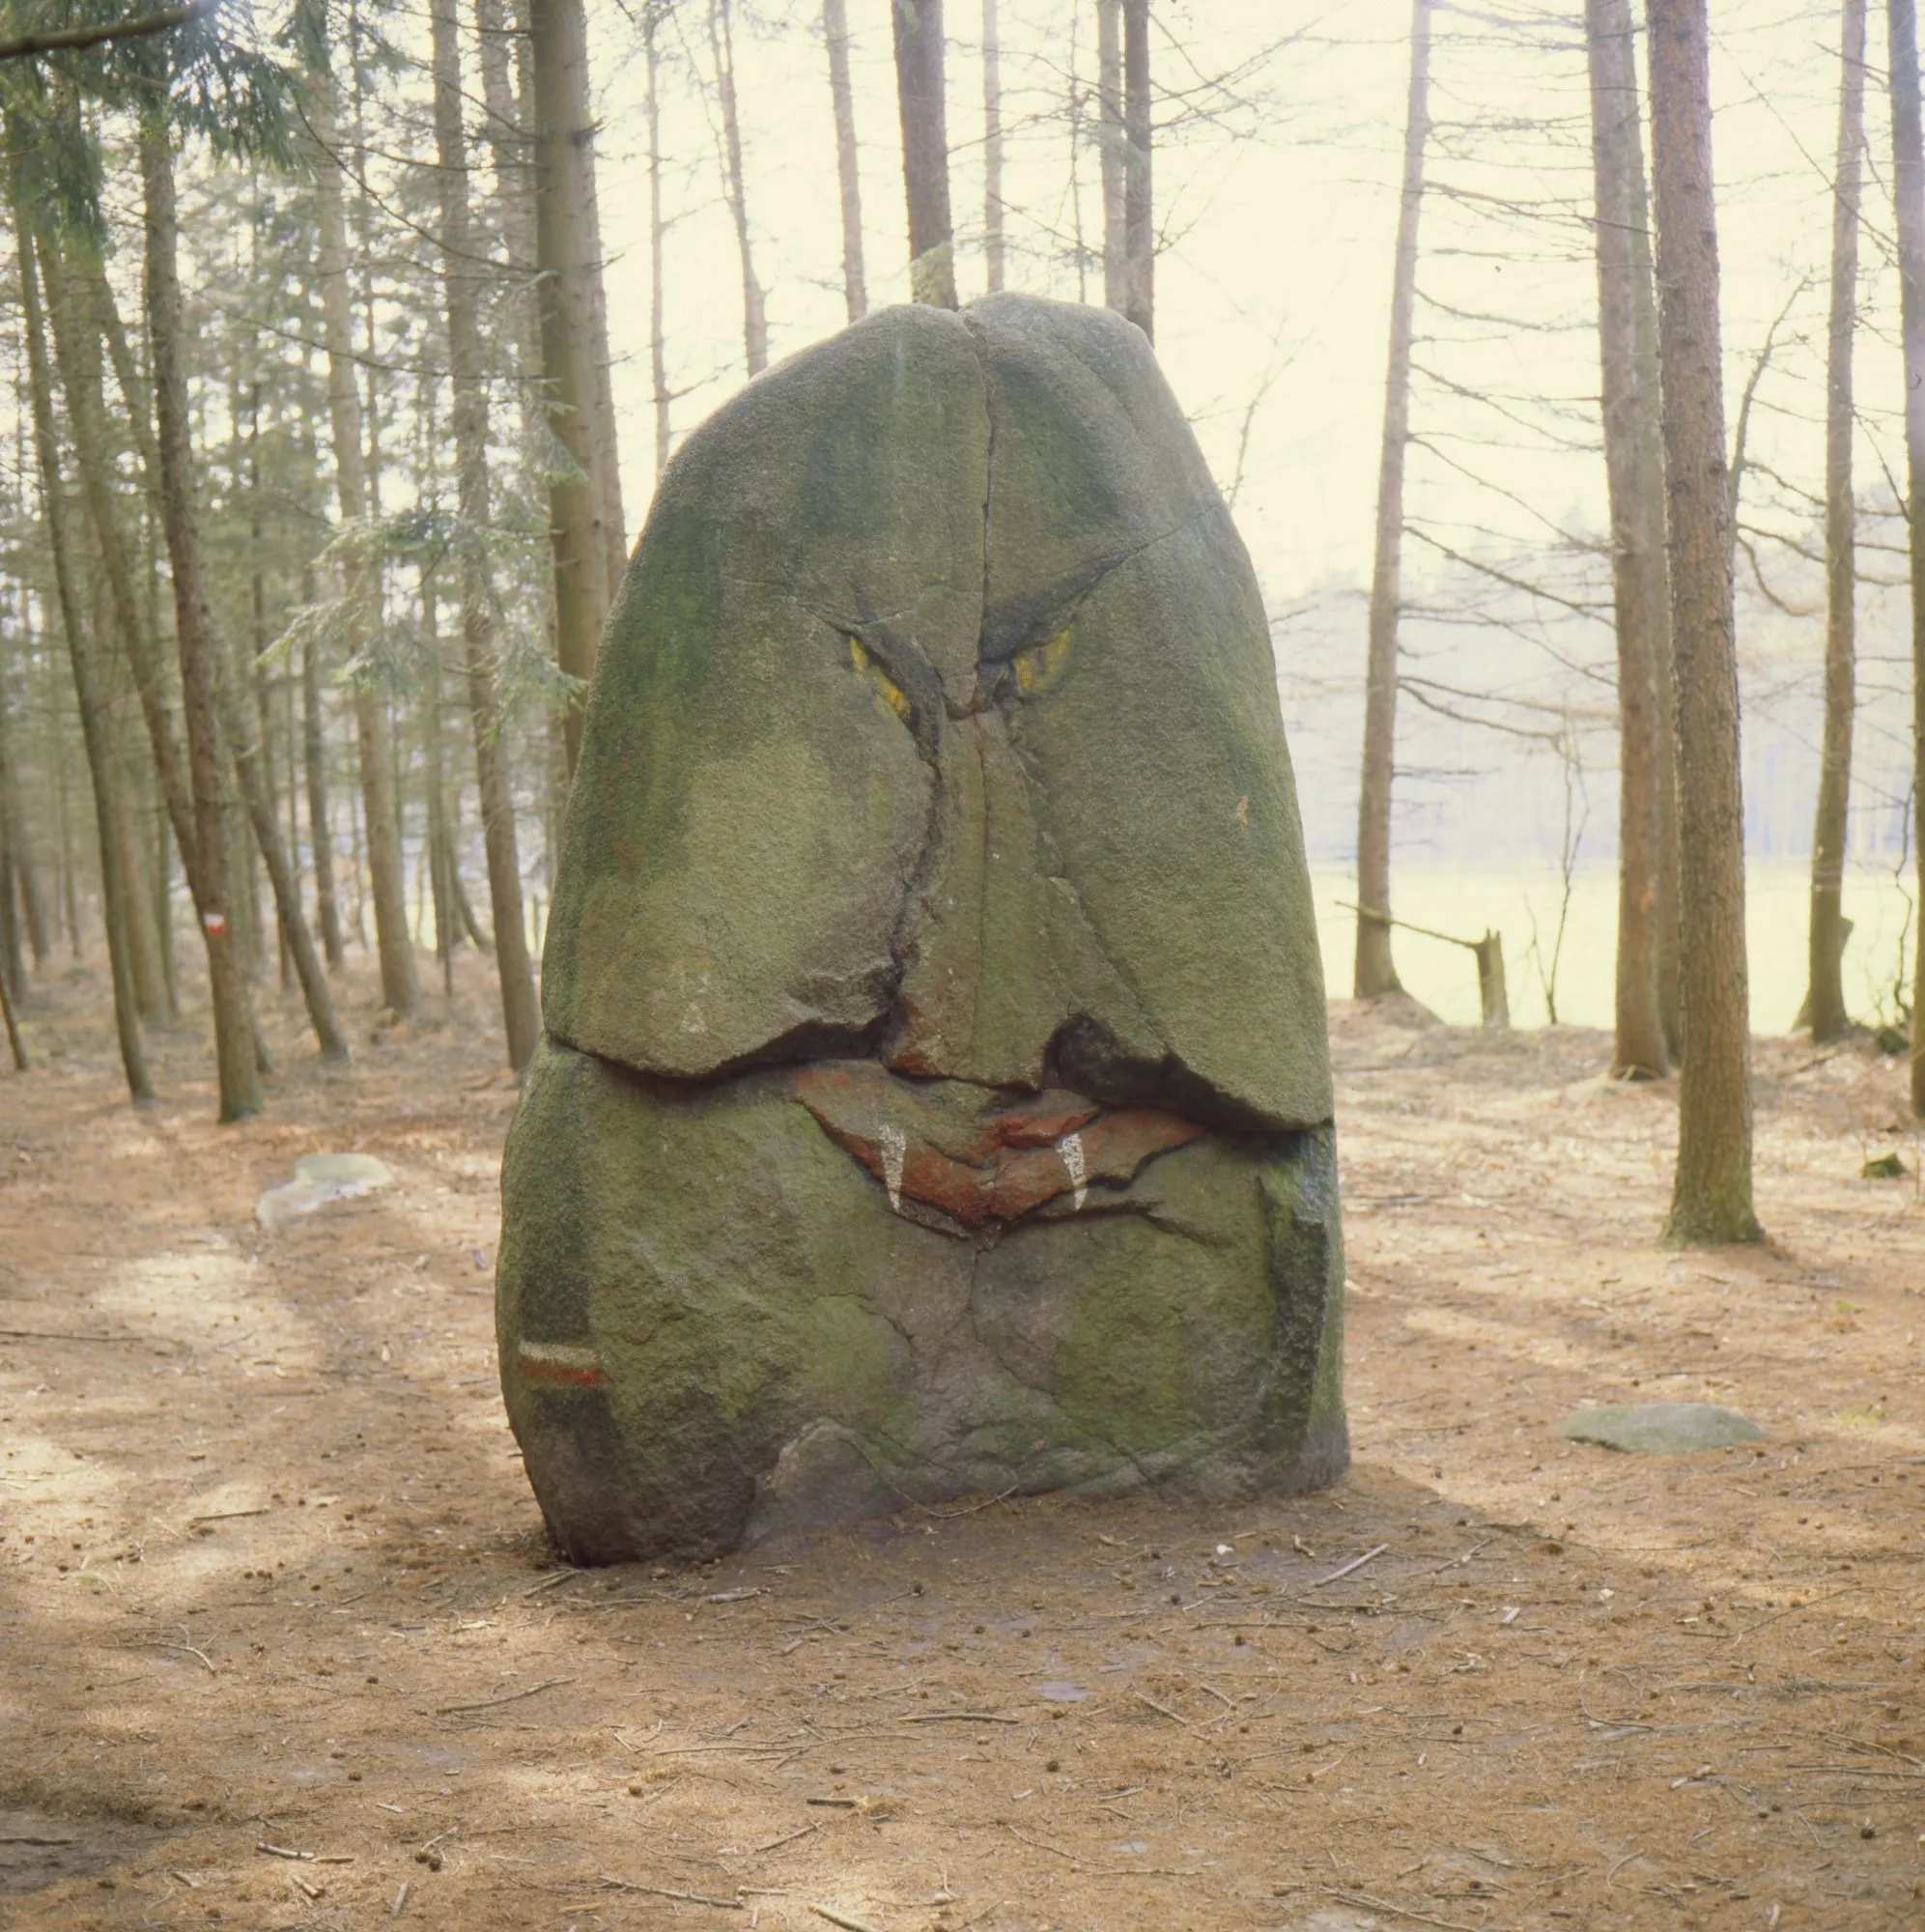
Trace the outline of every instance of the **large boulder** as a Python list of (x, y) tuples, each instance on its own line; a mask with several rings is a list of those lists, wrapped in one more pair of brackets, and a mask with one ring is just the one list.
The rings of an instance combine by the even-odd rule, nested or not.
[(504, 1394), (536, 1492), (559, 1546), (581, 1560), (725, 1549), (778, 1530), (976, 1492), (1171, 1484), (1218, 1498), (1329, 1481), (1347, 1460), (1341, 1396), (1341, 1261), (1322, 984), (1302, 839), (1262, 606), (1244, 549), (1141, 333), (1109, 312), (1003, 296), (957, 314), (909, 307), (879, 314), (761, 377), (688, 440), (665, 477), (601, 651), (566, 824), (544, 966), (546, 1038), (507, 1148), (498, 1308)]

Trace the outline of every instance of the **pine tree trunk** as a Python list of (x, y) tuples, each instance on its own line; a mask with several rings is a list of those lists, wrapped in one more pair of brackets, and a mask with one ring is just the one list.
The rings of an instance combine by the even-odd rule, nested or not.
[(262, 1102), (253, 1020), (230, 923), (228, 855), (214, 682), (217, 673), (202, 570), (185, 377), (182, 361), (182, 307), (177, 265), (178, 226), (171, 135), (165, 125), (151, 121), (143, 127), (139, 143), (145, 206), (146, 299), (155, 393), (160, 508), (172, 574), (193, 819), (197, 907), (205, 946), (214, 1020), (221, 1122), (231, 1122), (260, 1112)]
[(909, 235), (911, 298), (917, 302), (952, 309), (959, 307), (955, 277), (946, 127), (945, 46), (941, 0), (891, 0)]
[(750, 379), (767, 367), (768, 346), (765, 293), (755, 274), (747, 207), (738, 99), (733, 62), (732, 16), (731, 0), (709, 0), (708, 28), (722, 123), (721, 133), (723, 194), (736, 234), (743, 290), (745, 356)]
[[(317, 269), (322, 297), (324, 336), (327, 354), (330, 422), (339, 506), (343, 524), (359, 526), (369, 513), (362, 405), (355, 376), (344, 188), (331, 75), (318, 74), (309, 110), (317, 140), (316, 176), (319, 243)], [(402, 847), (396, 812), (389, 724), (382, 697), (362, 676), (354, 689), (361, 795), (383, 1004), (400, 1017), (413, 1017), (421, 1009), (418, 976), (407, 917)], [(358, 548), (344, 568), (346, 615), (351, 655), (358, 659), (366, 651), (379, 593), (376, 566)]]
[(583, 682), (565, 717), (569, 773), (578, 758), (586, 681), (591, 677), (609, 603), (606, 495), (601, 395), (596, 363), (593, 283), (600, 280), (587, 214), (593, 192), (591, 130), (588, 118), (585, 28), (581, 0), (531, 0), (528, 13), (533, 83), (535, 223), (543, 388), (548, 433), (566, 460), (552, 464), (549, 490), (558, 662), (563, 671)]
[[(671, 442), (670, 399), (665, 362), (665, 308), (664, 271), (665, 227), (663, 214), (661, 129), (657, 36), (658, 14), (652, 6), (645, 14), (645, 102), (649, 193), (649, 231), (651, 282), (649, 349), (654, 444), (655, 475), (658, 483), (667, 465)], [(866, 303), (861, 288), (860, 213), (857, 209), (856, 298)], [(844, 180), (845, 280), (848, 263), (847, 232), (849, 178)], [(842, 0), (830, 0), (831, 5), (839, 6)]]
[(1730, 514), (1723, 405), (1706, 0), (1653, 0), (1649, 11), (1655, 206), (1656, 217), (1660, 358), (1678, 714), (1681, 847), (1681, 986), (1685, 1037), (1680, 1090), (1678, 1156), (1666, 1236), (1678, 1243), (1760, 1239), (1753, 1205), (1744, 864), (1735, 631), (1727, 530)]
[(317, 642), (310, 637), (301, 646), (302, 746), (311, 860), (315, 882), (317, 918), (327, 966), (337, 972), (343, 968), (345, 955), (336, 892), (336, 867), (327, 794), (326, 747), (321, 696)]
[[(1911, 574), (1914, 774), (1914, 849), (1921, 882), (1925, 882), (1925, 852), (1917, 841), (1925, 833), (1925, 785), (1917, 781), (1925, 770), (1925, 131), (1922, 128), (1915, 0), (1888, 0), (1889, 73), (1901, 298), (1901, 329), (1906, 388), (1907, 495)], [(1911, 1018), (1911, 1100), (1914, 1113), (1925, 1117), (1925, 946), (1914, 945), (1916, 975)]]
[(1808, 988), (1805, 1010), (1814, 1042), (1840, 1037), (1850, 1026), (1841, 972), (1846, 930), (1842, 907), (1855, 699), (1855, 507), (1853, 477), (1854, 394), (1853, 359), (1857, 309), (1858, 238), (1864, 124), (1866, 0), (1842, 0), (1838, 133), (1833, 183), (1831, 284), (1827, 342), (1826, 460), (1826, 629), (1820, 780), (1815, 817), (1808, 936)]
[(57, 603), (67, 640), (96, 806), (104, 917), (118, 1043), (130, 1097), (136, 1104), (154, 1099), (154, 1093), (137, 1014), (127, 932), (126, 878), (117, 835), (120, 808), (111, 724), (111, 704), (83, 626), (63, 488), (52, 401), (52, 380), (31, 233), (16, 212), (16, 259), (27, 347), (28, 378), (45, 526), (53, 561)]
[(52, 945), (42, 867), (33, 857), (28, 825), (21, 796), (17, 752), (13, 739), (4, 691), (0, 691), (0, 832), (17, 880), (27, 935), (36, 970), (44, 969)]
[[(867, 312), (858, 156), (849, 60), (849, 34), (846, 0), (823, 0), (823, 29), (828, 54), (833, 112), (836, 145), (841, 224), (844, 296), (848, 322), (854, 323)], [(654, 57), (654, 19), (651, 14), (648, 28), (651, 184), (652, 202), (659, 186), (659, 129), (656, 120), (656, 80)], [(651, 208), (659, 222), (659, 206)]]
[(1414, 0), (1402, 183), (1392, 294), (1390, 341), (1376, 515), (1374, 560), (1369, 609), (1366, 709), (1357, 847), (1359, 908), (1353, 969), (1353, 997), (1370, 1000), (1401, 990), (1392, 959), (1390, 914), (1391, 812), (1393, 785), (1405, 455), (1409, 432), (1410, 380), (1419, 225), (1429, 128), (1428, 95), (1432, 0)]
[(1653, 541), (1639, 477), (1639, 432), (1634, 304), (1632, 152), (1642, 139), (1629, 0), (1587, 0), (1586, 14), (1592, 115), (1603, 439), (1610, 512), (1620, 721), (1620, 862), (1612, 1071), (1618, 1076), (1661, 1077), (1669, 1065), (1657, 989), (1656, 932), (1659, 831), (1656, 745), (1658, 696), (1651, 631), (1649, 549)]
[(1122, 0), (1124, 261), (1123, 314), (1138, 326), (1148, 340), (1154, 341), (1154, 248), (1152, 173), (1152, 103), (1149, 47), (1149, 0)]
[(1104, 223), (1104, 257), (1105, 305), (1120, 313), (1125, 309), (1127, 279), (1126, 272), (1124, 162), (1124, 97), (1121, 38), (1121, 0), (1097, 0), (1099, 128), (1098, 147)]
[(1004, 142), (1000, 71), (1000, 42), (997, 0), (982, 0), (982, 55), (984, 121), (984, 244), (987, 292), (997, 293), (1005, 287), (1005, 213), (1003, 190)]
[(487, 374), (479, 326), (462, 116), (462, 85), (455, 0), (431, 0), (435, 106), (447, 328), (460, 518), (469, 539), (459, 551), (461, 606), (496, 958), (509, 1060), (518, 1076), (525, 1071), (538, 1039), (539, 1022), (524, 921), (515, 819), (494, 664), (493, 609), (487, 556), (478, 537), (490, 524)]

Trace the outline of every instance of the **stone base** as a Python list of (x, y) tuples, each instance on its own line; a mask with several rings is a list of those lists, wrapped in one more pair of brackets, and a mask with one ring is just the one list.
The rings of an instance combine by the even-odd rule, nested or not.
[(541, 1049), (507, 1146), (497, 1316), (505, 1405), (552, 1535), (575, 1562), (717, 1554), (800, 1529), (972, 1494), (1065, 1491), (1097, 1497), (1155, 1486), (1214, 1501), (1317, 1487), (1348, 1463), (1341, 1387), (1343, 1265), (1332, 1132), (1208, 1133), (1147, 1158), (1129, 1179), (1096, 1177), (1009, 1223), (963, 1230), (891, 1195), (799, 1098), (792, 1068), (693, 1087), (645, 1079), (551, 1041)]

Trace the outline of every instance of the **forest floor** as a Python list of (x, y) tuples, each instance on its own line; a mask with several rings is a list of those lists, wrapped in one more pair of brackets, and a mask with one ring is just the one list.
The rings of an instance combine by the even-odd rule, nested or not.
[[(369, 986), (353, 982), (356, 1071), (326, 1078), (275, 1009), (283, 1064), (265, 1119), (219, 1129), (199, 1029), (160, 1042), (158, 1107), (125, 1106), (93, 978), (52, 983), (31, 1012), (37, 1069), (0, 1087), (0, 1922), (24, 1927), (872, 1927), (878, 1932), (1651, 1928), (1901, 1928), (1925, 1924), (1925, 1214), (1897, 1064), (1785, 1039), (1758, 1041), (1758, 1192), (1769, 1246), (1678, 1253), (1660, 1249), (1676, 1091), (1608, 1083), (1602, 1036), (1567, 1029), (1486, 1037), (1402, 1012), (1333, 1008), (1348, 1251), (1351, 1475), (1325, 1494), (1226, 1509), (989, 1498), (689, 1569), (564, 1570), (550, 1552), (497, 1398), (491, 1315), (498, 1152), (513, 1105), (477, 960), (430, 1022), (377, 1034)], [(1659, 1462), (1563, 1442), (1557, 1424), (1579, 1402), (1706, 1398), (1742, 1408), (1769, 1432), (1748, 1447)], [(251, 1210), (304, 1151), (377, 1152), (397, 1184), (270, 1234)], [(1862, 1180), (1866, 1158), (1897, 1150), (1908, 1179)]]

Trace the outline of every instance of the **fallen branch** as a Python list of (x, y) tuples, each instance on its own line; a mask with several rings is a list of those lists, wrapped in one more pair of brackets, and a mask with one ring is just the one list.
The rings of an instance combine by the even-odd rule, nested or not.
[(1316, 1580), (1306, 1587), (1318, 1588), (1341, 1579), (1358, 1570), (1388, 1549), (1388, 1544), (1379, 1544), (1328, 1575)]
[(604, 1873), (600, 1881), (603, 1885), (627, 1892), (660, 1896), (677, 1901), (698, 1903), (717, 1909), (745, 1910), (741, 1898), (728, 1899), (678, 1889), (627, 1881)]
[(547, 1690), (573, 1683), (573, 1678), (551, 1679), (528, 1689), (504, 1696), (479, 1702), (438, 1707), (435, 1716), (466, 1715), (495, 1709), (530, 1698)]

